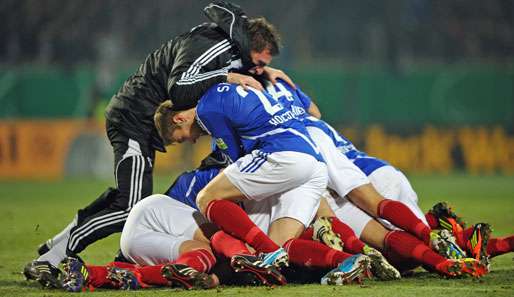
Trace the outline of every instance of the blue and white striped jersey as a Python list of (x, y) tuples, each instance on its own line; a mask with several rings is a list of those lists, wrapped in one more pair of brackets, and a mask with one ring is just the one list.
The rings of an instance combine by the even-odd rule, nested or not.
[(285, 82), (280, 81), (274, 85), (269, 84), (266, 91), (287, 108), (295, 112), (296, 115), (303, 120), (305, 126), (312, 126), (320, 129), (330, 136), (337, 148), (343, 153), (363, 172), (367, 175), (371, 174), (375, 170), (381, 167), (389, 164), (383, 160), (370, 156), (365, 153), (358, 150), (349, 139), (337, 132), (334, 128), (324, 121), (311, 116), (307, 113), (312, 101), (310, 98), (297, 87), (296, 90), (291, 87)]
[(232, 162), (254, 150), (258, 150), (265, 154), (284, 151), (290, 151), (299, 152), (311, 155), (319, 161), (323, 161), (317, 147), (310, 137), (302, 120), (288, 108), (275, 99), (269, 94), (254, 89), (244, 90), (241, 86), (223, 83), (214, 86), (208, 90), (198, 103), (196, 118), (198, 124), (213, 137), (217, 147), (230, 157)]

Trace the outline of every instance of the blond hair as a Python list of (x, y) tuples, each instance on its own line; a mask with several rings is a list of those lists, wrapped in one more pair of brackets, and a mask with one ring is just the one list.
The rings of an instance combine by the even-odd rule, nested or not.
[(178, 113), (177, 111), (173, 110), (173, 104), (171, 100), (167, 100), (160, 104), (156, 111), (154, 115), (154, 123), (158, 133), (162, 140), (165, 146), (172, 144), (174, 142), (171, 138), (171, 134), (178, 125), (173, 123), (172, 119), (174, 115)]

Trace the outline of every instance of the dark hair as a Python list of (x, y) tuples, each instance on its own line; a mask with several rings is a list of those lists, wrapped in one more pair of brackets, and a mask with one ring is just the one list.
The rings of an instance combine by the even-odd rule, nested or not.
[(251, 50), (258, 52), (261, 52), (267, 48), (273, 56), (279, 54), (279, 50), (281, 46), (281, 38), (279, 33), (277, 29), (263, 17), (257, 17), (249, 20), (249, 33), (251, 37)]

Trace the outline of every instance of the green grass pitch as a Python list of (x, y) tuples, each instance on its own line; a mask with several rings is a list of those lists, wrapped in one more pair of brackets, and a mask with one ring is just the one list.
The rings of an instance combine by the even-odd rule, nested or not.
[[(37, 245), (61, 230), (72, 218), (76, 210), (90, 202), (112, 182), (81, 179), (74, 179), (56, 182), (28, 182), (22, 181), (10, 182), (4, 181), (0, 183), (0, 296), (60, 296), (72, 294), (53, 290), (42, 290), (36, 284), (25, 281), (20, 272), (24, 264), (35, 257)], [(122, 292), (107, 290), (96, 290), (93, 296), (274, 296), (373, 296), (514, 296), (514, 253), (494, 258), (491, 273), (479, 280), (469, 279), (447, 280), (418, 270), (414, 277), (395, 282), (366, 281), (362, 286), (357, 285), (336, 287), (313, 285), (289, 286), (271, 289), (263, 288), (228, 287), (207, 291), (187, 291), (164, 289), (159, 289), (134, 292)], [(438, 201), (447, 200), (469, 222), (488, 222), (492, 224), (495, 236), (502, 236), (514, 233), (514, 176), (499, 176), (475, 177), (464, 175), (450, 175), (448, 176), (414, 176), (410, 178), (420, 198), (421, 207), (425, 210)], [(115, 235), (94, 244), (82, 254), (83, 258), (90, 263), (103, 264), (111, 260), (118, 246), (119, 235)], [(171, 179), (162, 177), (155, 180), (155, 192), (163, 192), (167, 187)]]

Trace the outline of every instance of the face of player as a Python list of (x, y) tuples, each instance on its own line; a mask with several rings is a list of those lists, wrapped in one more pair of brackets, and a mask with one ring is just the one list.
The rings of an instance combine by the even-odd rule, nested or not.
[(178, 114), (173, 118), (174, 122), (179, 124), (171, 133), (171, 139), (173, 143), (182, 143), (188, 141), (194, 144), (197, 140), (202, 134), (202, 130), (200, 128), (195, 122), (194, 117), (195, 113), (186, 112)]
[(264, 71), (264, 67), (270, 64), (272, 60), (272, 56), (269, 50), (267, 48), (260, 52), (252, 51), (251, 50), (250, 55), (252, 61), (255, 66), (249, 69), (249, 73), (257, 75), (262, 75)]

